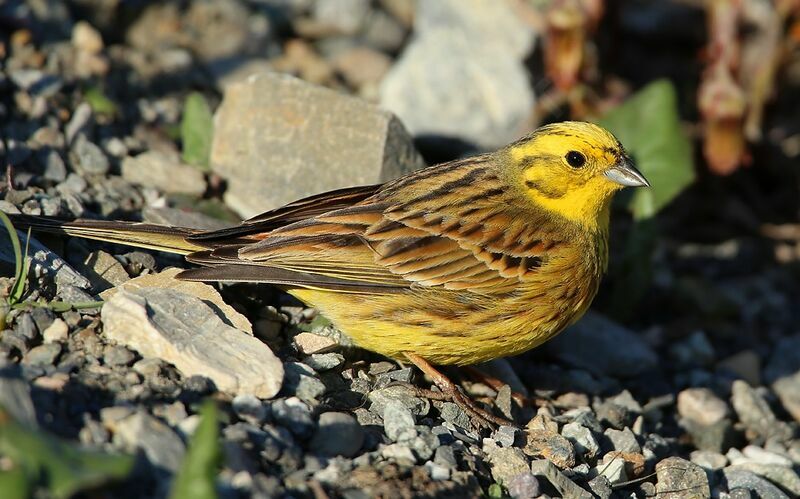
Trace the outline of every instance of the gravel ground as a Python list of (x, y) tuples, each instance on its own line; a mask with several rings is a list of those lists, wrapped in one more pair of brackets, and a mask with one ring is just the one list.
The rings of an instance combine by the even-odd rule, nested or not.
[[(721, 194), (713, 179), (695, 187), (658, 218), (664, 230), (655, 253), (653, 285), (615, 322), (609, 319), (617, 262), (598, 300), (599, 310), (540, 350), (480, 367), (505, 384), (493, 389), (466, 370), (452, 371), (469, 393), (522, 425), (479, 431), (456, 405), (417, 398), (397, 381), (428, 385), (417, 371), (351, 347), (314, 311), (269, 287), (178, 285), (160, 270), (183, 265), (180, 258), (104, 244), (44, 237), (33, 243), (28, 301), (107, 302), (103, 308), (57, 312), (47, 307), (11, 311), (0, 337), (0, 401), (16, 418), (89, 448), (135, 453), (138, 465), (127, 479), (97, 491), (98, 497), (164, 497), (198, 422), (199, 403), (212, 396), (222, 410), (221, 442), (224, 457), (217, 488), (223, 497), (665, 497), (800, 497), (800, 328), (796, 235), (764, 236), (752, 228), (786, 216), (762, 217), (766, 194), (758, 194), (754, 209), (733, 198), (709, 209), (709, 193)], [(8, 213), (151, 221), (206, 228), (225, 226), (257, 207), (245, 202), (252, 185), (238, 186), (219, 170), (187, 165), (178, 140), (188, 94), (199, 90), (213, 109), (241, 89), (243, 75), (271, 69), (382, 105), (396, 113), (409, 130), (398, 129), (390, 115), (296, 83), (311, 114), (370, 115), (365, 149), (335, 159), (345, 178), (292, 174), (317, 159), (309, 142), (303, 165), (291, 162), (292, 152), (250, 141), (251, 154), (274, 158), (269, 175), (280, 181), (258, 188), (284, 195), (282, 182), (292, 182), (291, 193), (315, 192), (352, 178), (383, 179), (385, 151), (405, 151), (404, 161), (388, 168), (391, 174), (420, 164), (408, 135), (429, 161), (501, 144), (517, 136), (536, 97), (528, 79), (534, 31), (472, 1), (460, 18), (444, 0), (415, 9), (412, 1), (321, 1), (192, 1), (168, 3), (42, 0), (1, 4), (0, 155), (10, 167), (11, 183), (0, 192), (0, 209)], [(441, 83), (461, 71), (459, 49), (488, 80), (481, 89), (466, 89), (457, 104), (442, 104), (450, 89)], [(240, 137), (226, 120), (217, 119), (211, 160), (225, 158), (222, 145)], [(454, 41), (471, 29), (484, 34), (487, 47), (441, 47), (442, 36)], [(421, 70), (426, 78), (416, 88), (422, 110), (403, 91)], [(495, 101), (496, 121), (465, 116), (487, 104)], [(273, 138), (285, 124), (270, 122), (261, 135)], [(331, 145), (347, 140), (331, 123)], [(622, 220), (614, 230), (622, 242), (630, 226)], [(622, 261), (622, 243), (615, 245), (612, 262)], [(10, 289), (11, 279), (1, 278), (0, 289)], [(181, 346), (205, 344), (189, 354)], [(2, 268), (11, 271), (7, 247)], [(208, 347), (218, 338), (229, 338), (219, 347)], [(423, 111), (441, 121), (417, 118)]]

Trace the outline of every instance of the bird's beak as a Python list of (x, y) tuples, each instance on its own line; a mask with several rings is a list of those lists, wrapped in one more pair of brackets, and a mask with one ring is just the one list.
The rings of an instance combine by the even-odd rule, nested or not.
[(610, 180), (625, 187), (638, 187), (642, 186), (649, 187), (650, 184), (643, 174), (637, 170), (632, 161), (627, 155), (622, 155), (616, 164), (603, 173)]

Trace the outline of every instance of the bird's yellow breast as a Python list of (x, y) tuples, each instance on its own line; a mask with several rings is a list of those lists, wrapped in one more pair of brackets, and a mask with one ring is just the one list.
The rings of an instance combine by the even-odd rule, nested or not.
[(290, 293), (306, 303), (317, 308), (358, 346), (395, 359), (403, 359), (403, 352), (412, 352), (435, 364), (467, 365), (521, 353), (542, 344), (582, 316), (595, 296), (604, 266), (604, 253), (598, 251), (602, 245), (594, 244), (587, 255), (585, 245), (576, 245), (562, 251), (539, 270), (536, 278), (522, 284), (512, 291), (496, 295), (480, 294), (468, 291), (447, 291), (439, 289), (413, 288), (400, 294), (360, 294), (308, 289), (289, 289)]

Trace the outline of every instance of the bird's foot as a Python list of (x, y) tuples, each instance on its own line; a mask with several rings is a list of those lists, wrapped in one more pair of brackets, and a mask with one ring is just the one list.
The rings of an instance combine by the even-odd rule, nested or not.
[(452, 402), (462, 409), (479, 428), (493, 428), (499, 426), (518, 426), (512, 421), (492, 414), (478, 405), (472, 398), (467, 395), (453, 382), (424, 359), (414, 354), (406, 353), (406, 357), (422, 371), (429, 376), (441, 391), (436, 391), (417, 387), (413, 385), (406, 385), (418, 396), (432, 400)]

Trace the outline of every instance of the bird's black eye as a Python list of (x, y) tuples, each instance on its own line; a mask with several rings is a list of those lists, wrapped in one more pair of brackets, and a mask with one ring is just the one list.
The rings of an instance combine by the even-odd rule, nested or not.
[(565, 157), (569, 165), (574, 168), (578, 168), (583, 167), (586, 161), (585, 157), (582, 153), (573, 150), (568, 152)]

